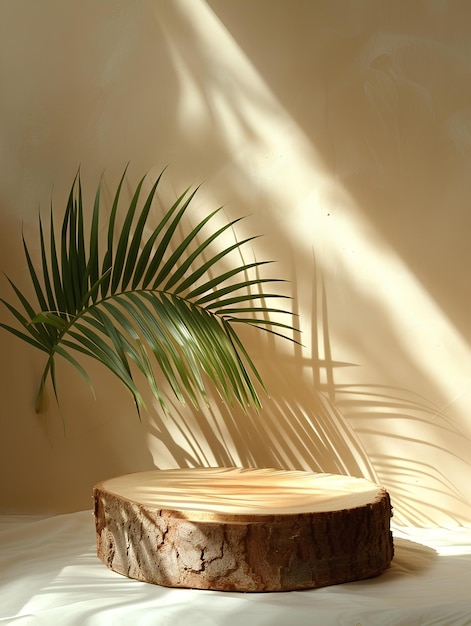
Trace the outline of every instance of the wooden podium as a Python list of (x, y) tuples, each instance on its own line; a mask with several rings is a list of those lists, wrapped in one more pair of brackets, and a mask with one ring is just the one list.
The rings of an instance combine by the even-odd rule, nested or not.
[(391, 507), (388, 492), (367, 480), (340, 475), (266, 469), (220, 468), (195, 468), (172, 470), (157, 470), (127, 475), (99, 482), (94, 488), (97, 554), (109, 568), (128, 577), (164, 586), (247, 592), (285, 591), (319, 587), (373, 577), (387, 569), (393, 556), (393, 543), (390, 528)]

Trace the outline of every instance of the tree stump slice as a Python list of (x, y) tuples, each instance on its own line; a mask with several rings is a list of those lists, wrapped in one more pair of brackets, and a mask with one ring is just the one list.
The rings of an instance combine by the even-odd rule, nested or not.
[(341, 475), (264, 469), (216, 468), (194, 468), (173, 470), (157, 470), (127, 475), (99, 482), (94, 488), (97, 555), (109, 568), (128, 577), (162, 586), (246, 592), (286, 591), (320, 587), (373, 577), (387, 569), (393, 556), (393, 542), (390, 527), (391, 507), (389, 495), (384, 489), (366, 480)]

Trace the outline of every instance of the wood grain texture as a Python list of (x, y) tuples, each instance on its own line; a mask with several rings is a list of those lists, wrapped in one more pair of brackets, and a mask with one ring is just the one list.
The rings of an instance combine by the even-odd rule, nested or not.
[[(306, 479), (312, 477), (316, 487), (325, 484), (328, 492), (334, 480), (337, 490), (343, 480), (351, 487), (351, 477), (270, 470), (213, 469), (182, 470), (182, 486), (178, 488), (178, 469), (170, 471), (179, 499), (188, 505), (179, 510), (156, 506), (158, 494), (154, 505), (129, 497), (129, 490), (125, 487), (126, 496), (119, 492), (121, 478), (100, 482), (94, 489), (98, 557), (110, 568), (128, 577), (165, 586), (238, 591), (281, 591), (319, 587), (377, 576), (388, 567), (393, 556), (393, 544), (390, 529), (391, 505), (386, 490), (356, 478), (360, 505), (341, 509), (342, 494), (334, 493), (334, 501), (340, 499), (340, 504), (324, 505), (331, 510), (292, 513), (268, 511), (275, 508), (277, 481), (283, 482), (288, 474), (295, 495), (295, 483), (303, 484), (303, 508), (305, 504)], [(260, 513), (253, 513), (254, 504), (240, 507), (240, 511), (216, 510), (215, 499), (219, 490), (224, 501), (224, 486), (228, 470), (231, 478), (238, 476), (242, 503), (246, 502), (246, 494), (251, 492), (251, 478), (256, 492), (257, 479), (262, 471), (264, 494), (271, 483), (270, 507), (266, 507), (261, 496)], [(157, 471), (131, 475), (131, 482), (141, 486), (152, 477), (165, 483), (169, 471)], [(211, 493), (206, 495), (213, 504), (204, 510), (197, 496), (192, 499), (191, 482), (201, 496), (205, 483)], [(370, 502), (364, 503), (365, 490), (370, 498)], [(313, 494), (313, 509), (317, 505)]]

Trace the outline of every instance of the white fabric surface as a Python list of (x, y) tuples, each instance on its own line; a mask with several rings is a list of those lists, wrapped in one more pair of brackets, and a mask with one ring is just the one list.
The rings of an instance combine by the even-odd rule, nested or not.
[(308, 591), (269, 593), (236, 593), (164, 588), (128, 579), (109, 570), (96, 558), (93, 513), (86, 511), (47, 518), (12, 516), (0, 517), (0, 626), (148, 626), (317, 626), (432, 626), (471, 626), (471, 528), (435, 529), (399, 528), (394, 530), (396, 555), (389, 570), (378, 578)]

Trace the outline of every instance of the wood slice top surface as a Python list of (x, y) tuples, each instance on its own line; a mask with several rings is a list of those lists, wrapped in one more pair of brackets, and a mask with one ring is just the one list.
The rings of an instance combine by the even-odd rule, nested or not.
[(187, 519), (223, 520), (225, 516), (251, 516), (284, 515), (336, 511), (366, 506), (376, 502), (385, 493), (382, 488), (364, 479), (341, 475), (268, 469), (216, 468), (190, 468), (192, 469), (154, 470), (121, 476), (102, 481), (97, 488), (133, 502), (156, 509), (179, 511)]

